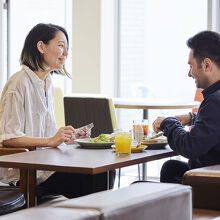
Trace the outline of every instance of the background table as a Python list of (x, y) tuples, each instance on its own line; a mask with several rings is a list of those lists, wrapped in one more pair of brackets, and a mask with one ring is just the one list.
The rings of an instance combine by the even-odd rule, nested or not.
[(123, 167), (169, 157), (176, 155), (168, 146), (166, 149), (160, 150), (147, 150), (141, 153), (133, 153), (129, 155), (116, 156), (113, 149), (83, 149), (75, 145), (73, 146), (64, 146), (57, 148), (45, 149), (10, 155), (0, 157), (0, 167), (4, 167), (19, 168), (22, 175), (20, 180), (21, 188), (22, 193), (24, 193), (30, 206), (34, 206), (35, 204), (36, 170), (48, 170), (53, 171), (68, 172), (90, 174), (95, 174)]
[(115, 108), (134, 109), (143, 109), (143, 117), (144, 119), (148, 119), (148, 110), (151, 109), (187, 109), (199, 107), (200, 103), (201, 102), (195, 101), (184, 101), (178, 100), (180, 101), (169, 99), (159, 99), (131, 98), (114, 98), (113, 100), (115, 107)]

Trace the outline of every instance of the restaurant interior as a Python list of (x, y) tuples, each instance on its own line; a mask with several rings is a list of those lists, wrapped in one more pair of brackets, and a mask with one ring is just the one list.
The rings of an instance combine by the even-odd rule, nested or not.
[[(71, 125), (76, 129), (80, 128), (92, 135), (85, 140), (76, 139), (75, 144), (37, 150), (35, 146), (5, 147), (0, 142), (0, 167), (9, 170), (17, 169), (20, 174), (19, 185), (5, 184), (0, 178), (0, 219), (63, 219), (90, 220), (140, 220), (144, 219), (155, 220), (197, 220), (220, 219), (219, 191), (220, 179), (220, 164), (187, 171), (184, 175), (182, 184), (160, 183), (160, 171), (164, 162), (171, 159), (188, 160), (173, 151), (169, 146), (165, 135), (158, 136), (153, 130), (152, 123), (159, 116), (165, 117), (197, 112), (202, 99), (201, 89), (197, 89), (193, 81), (188, 76), (189, 67), (187, 62), (189, 50), (186, 45), (187, 39), (202, 30), (212, 30), (220, 33), (220, 0), (185, 0), (180, 2), (175, 0), (38, 0), (0, 0), (0, 95), (9, 78), (21, 68), (19, 59), (26, 35), (33, 26), (39, 23), (50, 23), (59, 25), (65, 28), (69, 36), (68, 56), (65, 65), (70, 77), (52, 74), (52, 80), (54, 88), (54, 113), (57, 128)], [(93, 178), (92, 192), (87, 195), (69, 199), (62, 195), (46, 194), (38, 199), (37, 192), (37, 174), (38, 170), (96, 175), (105, 172), (105, 190), (96, 190), (95, 186), (97, 182)], [(129, 152), (119, 151), (117, 140), (120, 134), (128, 135)], [(116, 171), (114, 186), (110, 185), (110, 173), (112, 169)], [(95, 139), (103, 133), (107, 141), (100, 142)], [(191, 128), (186, 126), (188, 132)], [(137, 132), (140, 126), (141, 132)]]

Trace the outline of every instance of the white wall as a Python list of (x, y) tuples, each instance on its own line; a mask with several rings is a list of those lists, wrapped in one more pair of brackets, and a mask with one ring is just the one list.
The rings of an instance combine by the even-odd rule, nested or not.
[(72, 51), (73, 65), (73, 79), (72, 86), (73, 84), (72, 92), (81, 93), (100, 93), (100, 27), (101, 5), (101, 0), (73, 0), (73, 40)]

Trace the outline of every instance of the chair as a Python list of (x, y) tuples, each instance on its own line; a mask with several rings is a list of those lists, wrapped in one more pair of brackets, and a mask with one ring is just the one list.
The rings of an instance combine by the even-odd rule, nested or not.
[(104, 97), (100, 95), (95, 94), (73, 94), (70, 96), (64, 96), (65, 125), (71, 125), (75, 128), (81, 127), (85, 125), (94, 122), (94, 127), (91, 133), (91, 137), (95, 137), (103, 133), (108, 134), (112, 133), (117, 126), (116, 118), (113, 103), (111, 98)]
[[(199, 88), (197, 88), (196, 91), (194, 99), (194, 101), (197, 101), (202, 102), (204, 98), (203, 97), (202, 92), (203, 90)], [(193, 114), (194, 112), (198, 112), (198, 108), (193, 108), (192, 110)]]
[[(5, 186), (0, 186), (0, 215), (1, 215), (13, 212), (18, 210), (22, 208), (25, 204), (25, 198), (23, 194), (21, 192), (20, 194), (19, 188), (15, 187)], [(0, 147), (0, 156), (11, 154), (25, 152), (29, 150), (25, 148), (12, 148)]]
[(55, 87), (54, 90), (54, 109), (56, 121), (56, 125), (58, 129), (59, 128), (65, 126), (64, 108), (63, 93), (61, 89), (62, 88)]
[(192, 186), (193, 198), (193, 202), (195, 220), (197, 217), (198, 219), (208, 217), (205, 219), (209, 219), (213, 217), (219, 217), (220, 215), (220, 206), (219, 202), (220, 194), (219, 185), (220, 187), (220, 165), (215, 165), (213, 166), (205, 167), (191, 170), (187, 171), (184, 175), (183, 180), (183, 184)]

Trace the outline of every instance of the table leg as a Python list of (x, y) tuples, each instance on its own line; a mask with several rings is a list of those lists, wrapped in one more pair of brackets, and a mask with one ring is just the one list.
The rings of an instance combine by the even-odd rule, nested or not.
[(28, 174), (27, 169), (20, 169), (20, 190), (23, 195), (24, 193), (25, 200), (26, 202), (25, 207), (27, 208), (29, 207), (29, 203), (28, 190), (27, 186), (28, 178)]
[(29, 199), (29, 206), (32, 207), (36, 205), (36, 170), (33, 170), (29, 169), (28, 172), (28, 183)]
[(120, 184), (121, 172), (121, 168), (119, 168), (118, 171), (118, 188), (120, 188)]
[(145, 181), (147, 180), (147, 163), (143, 163), (142, 166), (142, 180)]
[(143, 109), (143, 119), (148, 119), (148, 109)]
[(110, 189), (109, 184), (109, 179), (110, 171), (107, 171), (107, 190), (109, 190)]

